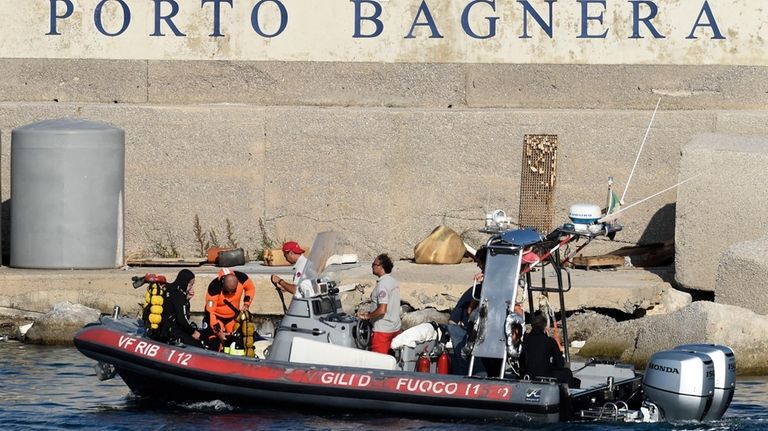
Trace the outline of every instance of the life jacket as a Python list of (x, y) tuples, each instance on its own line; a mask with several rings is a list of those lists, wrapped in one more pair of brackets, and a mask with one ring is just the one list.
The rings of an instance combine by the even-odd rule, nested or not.
[(166, 291), (165, 287), (167, 283), (165, 276), (153, 274), (146, 274), (143, 279), (143, 282), (148, 284), (145, 294), (142, 315), (142, 319), (146, 332), (149, 336), (154, 338), (160, 336), (160, 332), (163, 312), (163, 305), (165, 301)]

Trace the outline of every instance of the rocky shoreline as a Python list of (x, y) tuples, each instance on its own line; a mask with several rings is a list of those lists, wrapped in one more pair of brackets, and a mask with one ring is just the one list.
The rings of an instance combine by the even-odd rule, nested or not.
[[(686, 343), (712, 343), (729, 345), (736, 353), (738, 372), (743, 375), (766, 375), (768, 371), (764, 359), (768, 344), (763, 335), (768, 327), (768, 318), (743, 308), (704, 301), (692, 302), (691, 295), (675, 289), (654, 271), (632, 269), (607, 272), (573, 271), (574, 287), (566, 297), (568, 317), (567, 326), (573, 347), (571, 351), (580, 357), (614, 359), (644, 367), (652, 353)], [(427, 321), (446, 323), (450, 309), (465, 289), (475, 267), (470, 264), (439, 266), (400, 264), (396, 275), (400, 278), (403, 301), (403, 322), (405, 328)], [(69, 301), (54, 303), (47, 312), (27, 311), (30, 305), (18, 302), (9, 307), (0, 305), (0, 340), (18, 339), (26, 343), (57, 345), (71, 345), (74, 334), (83, 326), (111, 312), (111, 306), (101, 307)], [(343, 307), (350, 313), (370, 295), (373, 278), (367, 274), (368, 269), (362, 266), (341, 273)], [(259, 315), (259, 333), (272, 334), (283, 309), (263, 274), (254, 274), (253, 278), (257, 287), (257, 298), (263, 299), (255, 312)], [(124, 315), (136, 315), (143, 291), (134, 291), (126, 282), (125, 290), (117, 289), (114, 294), (98, 294), (107, 305), (130, 294), (130, 300), (122, 309)], [(199, 296), (193, 304), (193, 310), (199, 317), (203, 305)], [(114, 273), (111, 279), (130, 280), (130, 273)], [(0, 287), (0, 304), (7, 302), (8, 290)], [(442, 275), (437, 283), (430, 280), (429, 275)], [(207, 283), (205, 274), (199, 271), (199, 281)], [(93, 298), (93, 294), (79, 294), (79, 298)], [(559, 311), (555, 300), (550, 306)], [(21, 329), (33, 323), (26, 333)], [(534, 304), (540, 303), (541, 298), (535, 297)], [(87, 289), (95, 289), (95, 281)], [(173, 273), (166, 270), (156, 272)]]

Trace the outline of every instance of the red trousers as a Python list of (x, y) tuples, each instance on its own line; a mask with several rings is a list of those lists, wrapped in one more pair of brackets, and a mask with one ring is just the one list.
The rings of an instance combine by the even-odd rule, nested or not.
[(390, 348), (391, 342), (396, 336), (403, 331), (389, 332), (375, 332), (374, 330), (373, 334), (371, 346), (371, 351), (386, 354), (392, 355), (394, 352)]

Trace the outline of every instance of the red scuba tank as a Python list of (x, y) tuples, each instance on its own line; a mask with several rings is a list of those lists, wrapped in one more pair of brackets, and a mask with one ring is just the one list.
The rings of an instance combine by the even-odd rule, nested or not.
[(441, 355), (437, 358), (437, 374), (450, 374), (450, 360), (449, 356), (446, 351), (443, 351)]
[(424, 372), (429, 373), (430, 371), (430, 360), (426, 354), (422, 354), (417, 361), (416, 366), (416, 371), (419, 372)]

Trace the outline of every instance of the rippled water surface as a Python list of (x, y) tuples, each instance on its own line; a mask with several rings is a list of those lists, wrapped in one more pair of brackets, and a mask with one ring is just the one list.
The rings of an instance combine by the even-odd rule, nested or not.
[(722, 421), (706, 423), (654, 424), (639, 424), (574, 423), (545, 426), (527, 426), (506, 422), (444, 422), (385, 416), (348, 415), (330, 412), (322, 415), (310, 415), (272, 409), (236, 409), (219, 402), (188, 405), (155, 405), (133, 398), (119, 377), (106, 382), (97, 381), (93, 368), (95, 362), (83, 356), (73, 348), (35, 347), (12, 342), (0, 342), (0, 430), (27, 429), (167, 430), (192, 429), (197, 431), (262, 430), (470, 430), (478, 429), (491, 430), (541, 429), (553, 430), (768, 430), (768, 378), (739, 378), (734, 400)]

